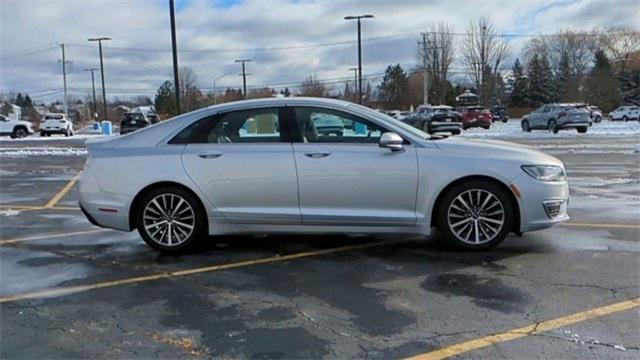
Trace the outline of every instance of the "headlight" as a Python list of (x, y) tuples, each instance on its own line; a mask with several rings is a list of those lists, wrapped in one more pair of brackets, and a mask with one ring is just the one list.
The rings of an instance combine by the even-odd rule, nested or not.
[(567, 180), (566, 179), (565, 173), (563, 168), (559, 166), (549, 165), (521, 165), (522, 170), (535, 179), (540, 181), (547, 182), (554, 182)]

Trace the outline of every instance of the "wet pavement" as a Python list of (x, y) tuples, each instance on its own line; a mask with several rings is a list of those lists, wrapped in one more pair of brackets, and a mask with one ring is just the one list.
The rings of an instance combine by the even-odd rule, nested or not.
[[(634, 152), (640, 136), (592, 138), (555, 138), (516, 139), (564, 160), (571, 183), (571, 224), (528, 234), (521, 238), (512, 235), (496, 249), (482, 253), (460, 252), (438, 246), (434, 238), (339, 236), (271, 236), (213, 237), (193, 253), (177, 257), (158, 254), (147, 247), (137, 235), (92, 227), (76, 208), (78, 194), (74, 187), (50, 208), (41, 208), (77, 174), (86, 159), (80, 152), (40, 154), (0, 156), (0, 358), (8, 358), (294, 358), (401, 358), (427, 353), (453, 344), (640, 297), (640, 155)], [(640, 314), (637, 307), (463, 353), (460, 358), (640, 358)], [(59, 148), (83, 148), (83, 139), (58, 139), (50, 141), (0, 141), (0, 147)]]

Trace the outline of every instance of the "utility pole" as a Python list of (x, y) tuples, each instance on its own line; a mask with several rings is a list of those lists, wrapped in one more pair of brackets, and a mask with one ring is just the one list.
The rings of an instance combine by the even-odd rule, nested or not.
[(96, 68), (86, 68), (85, 71), (90, 71), (91, 73), (92, 88), (93, 102), (93, 107), (92, 118), (96, 119), (97, 113), (97, 106), (96, 97), (95, 86), (94, 75), (94, 71), (99, 70)]
[(176, 106), (176, 111), (178, 116), (181, 112), (180, 99), (180, 93), (179, 74), (177, 52), (177, 45), (175, 25), (175, 19), (174, 0), (170, 0), (170, 21), (171, 31), (172, 49), (173, 63), (174, 83)]
[(243, 98), (246, 98), (247, 95), (246, 78), (247, 75), (251, 75), (246, 73), (245, 64), (247, 62), (251, 62), (251, 60), (249, 59), (239, 59), (234, 61), (237, 63), (242, 63), (242, 73), (240, 74), (243, 78)]
[(61, 62), (62, 66), (63, 84), (64, 94), (63, 93), (64, 100), (63, 98), (64, 113), (68, 115), (67, 89), (67, 85), (66, 76), (68, 74), (67, 69), (67, 63), (71, 64), (71, 61), (67, 61), (66, 59), (65, 50), (65, 44), (60, 44), (62, 52), (62, 58)]
[(102, 41), (107, 41), (112, 39), (109, 37), (100, 37), (96, 38), (91, 38), (87, 41), (97, 41), (99, 45), (100, 66), (101, 74), (102, 91), (103, 105), (103, 120), (107, 120), (107, 115), (108, 117), (107, 111), (106, 90), (105, 85), (104, 66), (103, 62)]
[(357, 102), (357, 98), (356, 97), (358, 93), (357, 91), (358, 87), (358, 68), (356, 67), (352, 68), (349, 68), (350, 71), (354, 71), (354, 102)]
[(361, 36), (361, 19), (374, 18), (373, 15), (368, 14), (366, 15), (348, 16), (344, 17), (344, 20), (357, 20), (357, 31), (358, 53), (358, 85), (357, 83), (358, 91), (358, 103), (361, 104), (362, 102), (362, 59)]
[(421, 33), (422, 37), (422, 43), (421, 41), (422, 49), (423, 75), (423, 105), (429, 104), (429, 83), (428, 79), (429, 75), (428, 73), (427, 58), (427, 38), (426, 40), (427, 33)]

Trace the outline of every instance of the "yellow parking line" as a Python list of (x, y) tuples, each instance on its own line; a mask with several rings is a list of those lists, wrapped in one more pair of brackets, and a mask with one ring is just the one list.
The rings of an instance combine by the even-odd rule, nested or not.
[(90, 230), (78, 231), (62, 233), (58, 233), (38, 235), (34, 236), (0, 240), (0, 245), (3, 245), (15, 243), (29, 241), (53, 238), (65, 236), (71, 236), (87, 234), (95, 233), (99, 232), (110, 231), (109, 229), (92, 229)]
[(413, 360), (433, 360), (444, 359), (494, 345), (500, 343), (513, 340), (567, 326), (584, 321), (600, 317), (635, 308), (640, 306), (640, 297), (580, 312), (542, 322), (537, 324), (533, 324), (496, 334), (472, 340), (467, 341), (430, 352), (409, 358)]
[(49, 202), (45, 205), (44, 204), (44, 208), (51, 208), (57, 204), (62, 198), (65, 194), (66, 195), (76, 183), (80, 176), (81, 176), (82, 172), (80, 172), (72, 178)]
[(25, 210), (39, 210), (44, 208), (41, 206), (21, 205), (0, 205), (0, 208), (5, 209)]
[(71, 286), (0, 297), (0, 303), (15, 302), (15, 301), (57, 296), (61, 296), (97, 289), (164, 279), (237, 268), (263, 264), (287, 261), (297, 259), (331, 254), (350, 251), (396, 244), (411, 242), (415, 241), (415, 239), (408, 240), (382, 241), (364, 244), (343, 246), (334, 248), (283, 255), (223, 264), (209, 266), (148, 275), (114, 280), (85, 285)]
[(577, 227), (582, 227), (603, 228), (623, 228), (640, 229), (640, 225), (634, 224), (625, 224), (597, 223), (585, 223), (570, 222), (566, 223), (562, 223), (560, 224), (564, 226)]

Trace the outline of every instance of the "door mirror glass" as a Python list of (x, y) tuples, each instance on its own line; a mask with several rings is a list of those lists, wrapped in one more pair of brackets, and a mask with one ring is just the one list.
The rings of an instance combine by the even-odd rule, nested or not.
[(386, 132), (381, 135), (379, 142), (379, 146), (383, 148), (388, 148), (394, 151), (400, 151), (404, 149), (403, 143), (404, 139), (395, 133), (390, 132)]

